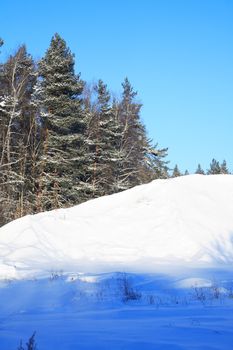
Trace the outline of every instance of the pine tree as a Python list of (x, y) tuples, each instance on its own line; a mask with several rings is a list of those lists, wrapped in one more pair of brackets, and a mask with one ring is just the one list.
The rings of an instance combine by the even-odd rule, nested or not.
[(65, 206), (75, 204), (82, 201), (85, 196), (86, 185), (85, 182), (85, 164), (86, 160), (85, 153), (84, 135), (86, 127), (86, 122), (82, 107), (81, 95), (83, 88), (83, 83), (80, 79), (80, 75), (76, 75), (74, 71), (74, 56), (62, 38), (57, 33), (52, 38), (50, 46), (46, 53), (45, 57), (39, 62), (39, 75), (42, 79), (41, 86), (42, 90), (41, 94), (42, 98), (41, 119), (43, 124), (44, 134), (44, 151), (41, 157), (41, 169), (42, 179), (39, 185), (39, 190), (43, 209), (47, 209)]
[(208, 175), (212, 175), (221, 174), (221, 167), (218, 161), (214, 159), (213, 158), (211, 164), (210, 162), (210, 167), (208, 171), (207, 172)]
[(177, 177), (182, 176), (182, 174), (179, 169), (177, 164), (176, 164), (173, 170), (172, 177)]
[(186, 169), (184, 174), (185, 176), (189, 175), (189, 171)]
[(200, 164), (198, 164), (198, 166), (195, 172), (195, 174), (200, 174), (205, 175), (205, 173)]

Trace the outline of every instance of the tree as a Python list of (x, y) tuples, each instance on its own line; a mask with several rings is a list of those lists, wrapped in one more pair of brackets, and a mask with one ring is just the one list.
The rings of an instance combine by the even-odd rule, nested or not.
[[(140, 118), (142, 104), (137, 101), (137, 94), (127, 78), (122, 82), (123, 91), (120, 99), (112, 98), (106, 84), (100, 79), (94, 89), (92, 85), (84, 84), (74, 70), (74, 56), (61, 37), (55, 34), (45, 55), (40, 62), (36, 65), (23, 44), (4, 64), (0, 64), (0, 225), (25, 214), (78, 204), (90, 198), (121, 191), (157, 178), (165, 178), (169, 176), (166, 158), (167, 148), (161, 149), (148, 138), (146, 130)], [(0, 47), (4, 44), (0, 38)]]
[(41, 113), (41, 121), (43, 125), (43, 139), (44, 149), (41, 159), (41, 179), (39, 185), (39, 190), (43, 209), (50, 209), (75, 204), (84, 200), (86, 187), (85, 178), (85, 163), (87, 159), (85, 155), (85, 150), (84, 135), (86, 127), (86, 122), (82, 107), (81, 95), (83, 88), (83, 83), (80, 79), (80, 75), (76, 75), (74, 71), (74, 57), (64, 40), (56, 33), (52, 39), (49, 47), (44, 58), (39, 63), (39, 77), (42, 79), (41, 86), (42, 105), (40, 109)]
[(208, 175), (212, 175), (221, 174), (221, 167), (218, 161), (214, 159), (213, 158), (211, 164), (210, 162), (210, 167), (207, 172)]
[(10, 56), (6, 63), (1, 66), (0, 93), (0, 183), (1, 199), (5, 204), (8, 203), (8, 214), (4, 211), (5, 206), (4, 204), (2, 214), (8, 222), (9, 217), (14, 218), (22, 216), (27, 211), (31, 211), (28, 207), (28, 200), (30, 192), (31, 182), (27, 175), (30, 173), (29, 158), (33, 129), (32, 125), (34, 122), (33, 110), (30, 103), (30, 99), (35, 81), (35, 66), (32, 58), (27, 52), (25, 46), (21, 46), (17, 51), (15, 55)]
[(114, 101), (113, 108), (116, 119), (120, 127), (120, 138), (118, 137), (117, 147), (118, 147), (118, 160), (116, 180), (116, 189), (120, 190), (132, 187), (139, 184), (146, 183), (156, 178), (168, 178), (168, 172), (167, 161), (164, 160), (167, 155), (167, 148), (161, 149), (158, 148), (158, 144), (153, 145), (151, 140), (147, 137), (146, 128), (142, 123), (140, 117), (140, 113), (142, 105), (136, 101), (137, 92), (135, 92), (127, 77), (124, 81), (122, 84), (123, 90), (121, 100), (118, 102)]
[(221, 170), (221, 174), (229, 174), (229, 171), (227, 165), (226, 160), (223, 160), (222, 164), (220, 166)]
[(125, 190), (131, 187), (129, 176), (132, 169), (129, 165), (129, 161), (127, 155), (127, 150), (125, 146), (124, 139), (124, 126), (121, 119), (120, 114), (120, 103), (114, 97), (112, 107), (112, 113), (114, 118), (115, 132), (114, 144), (115, 150), (114, 160), (112, 168), (112, 173), (113, 175), (111, 192), (113, 193)]
[(200, 164), (198, 164), (198, 166), (195, 172), (195, 174), (200, 174), (205, 175), (205, 173)]
[(133, 89), (127, 77), (123, 84), (123, 91), (121, 100), (113, 98), (112, 103), (110, 95), (105, 84), (100, 80), (94, 88), (89, 85), (84, 88), (84, 98), (86, 111), (89, 116), (89, 120), (87, 133), (91, 154), (92, 161), (89, 169), (91, 182), (93, 185), (93, 196), (112, 193), (127, 189), (137, 184), (148, 182), (156, 178), (164, 178), (168, 177), (168, 172), (167, 163), (164, 159), (167, 154), (167, 149), (158, 149), (158, 145), (153, 146), (152, 141), (147, 138), (145, 128), (140, 120), (140, 111), (141, 105), (135, 102), (136, 93)]
[(114, 174), (119, 164), (119, 156), (118, 147), (120, 136), (120, 127), (115, 118), (112, 107), (110, 94), (105, 83), (101, 80), (100, 79), (95, 87), (95, 91), (98, 96), (91, 114), (91, 119), (89, 124), (88, 133), (90, 152), (90, 158), (91, 160), (89, 168), (93, 194), (94, 197), (115, 192), (114, 188), (115, 178)]
[(152, 142), (149, 138), (148, 141), (148, 146), (146, 150), (145, 159), (145, 167), (144, 165), (146, 177), (145, 182), (147, 182), (151, 181), (155, 179), (165, 179), (169, 177), (168, 170), (169, 170), (168, 165), (169, 162), (166, 160), (168, 148), (161, 148), (163, 149), (158, 148), (158, 144), (154, 145), (153, 147)]
[(182, 174), (179, 169), (177, 164), (176, 164), (173, 170), (172, 177), (178, 177), (182, 175)]
[(186, 168), (184, 175), (187, 175), (185, 176), (189, 175), (189, 172)]
[(124, 162), (123, 169), (127, 171), (125, 178), (130, 185), (130, 187), (149, 181), (148, 174), (151, 164), (147, 156), (150, 152), (152, 148), (151, 144), (150, 144), (146, 134), (146, 130), (140, 119), (140, 112), (142, 105), (134, 100), (137, 95), (129, 81), (126, 77), (122, 84), (123, 90), (121, 101), (119, 105), (119, 122), (122, 128), (121, 145), (122, 152), (124, 153)]

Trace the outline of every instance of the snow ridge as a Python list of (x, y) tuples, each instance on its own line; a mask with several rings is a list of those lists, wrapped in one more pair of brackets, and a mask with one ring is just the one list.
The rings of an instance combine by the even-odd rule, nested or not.
[(158, 272), (162, 267), (179, 266), (198, 266), (211, 267), (232, 264), (233, 258), (233, 175), (214, 175), (210, 176), (196, 175), (191, 175), (167, 180), (157, 180), (120, 193), (95, 199), (69, 209), (60, 209), (21, 218), (6, 225), (0, 229), (0, 278), (8, 276), (19, 278), (31, 273), (35, 274), (53, 270), (105, 272), (118, 270), (151, 271)]

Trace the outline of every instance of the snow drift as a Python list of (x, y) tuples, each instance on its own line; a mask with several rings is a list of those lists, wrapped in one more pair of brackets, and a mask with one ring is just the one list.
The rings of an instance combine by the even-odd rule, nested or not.
[(121, 193), (92, 200), (72, 208), (55, 210), (21, 218), (6, 225), (0, 229), (0, 277), (22, 277), (30, 271), (34, 274), (62, 269), (68, 271), (96, 271), (100, 272), (132, 269), (150, 271), (157, 271), (163, 266), (215, 266), (228, 265), (233, 262), (233, 175), (217, 175), (211, 176), (191, 175), (167, 180), (156, 180), (148, 184), (139, 186)]

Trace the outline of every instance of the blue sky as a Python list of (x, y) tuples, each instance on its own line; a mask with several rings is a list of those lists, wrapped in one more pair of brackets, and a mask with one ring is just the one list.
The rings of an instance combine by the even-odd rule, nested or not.
[(22, 43), (26, 44), (29, 52), (36, 58), (42, 57), (49, 44), (52, 35), (57, 32), (64, 37), (76, 58), (76, 68), (84, 80), (90, 81), (101, 78), (106, 82), (111, 90), (119, 94), (124, 77), (128, 76), (132, 84), (138, 92), (139, 99), (143, 103), (142, 118), (147, 128), (150, 137), (162, 147), (169, 147), (169, 155), (170, 165), (178, 164), (182, 170), (188, 169), (194, 171), (199, 161), (206, 169), (213, 157), (221, 161), (225, 158), (233, 171), (233, 19), (233, 2), (229, 0), (87, 0), (60, 0), (20, 1), (14, 0), (2, 2), (1, 7), (0, 36), (6, 41), (1, 54), (2, 61)]

